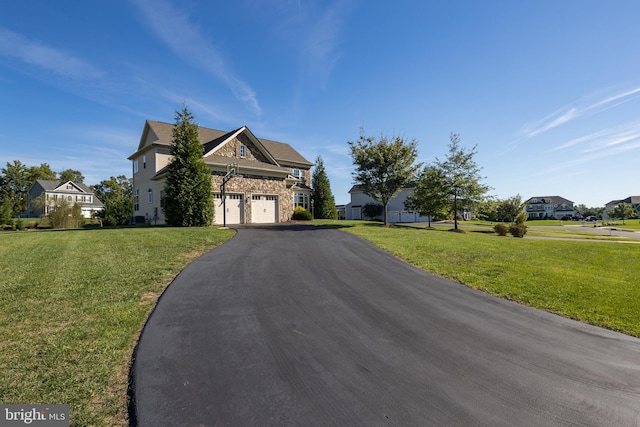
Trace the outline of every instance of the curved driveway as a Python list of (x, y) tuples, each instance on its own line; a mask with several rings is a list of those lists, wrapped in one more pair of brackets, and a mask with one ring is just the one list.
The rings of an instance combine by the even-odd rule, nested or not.
[(232, 240), (199, 258), (183, 270), (161, 297), (141, 336), (131, 373), (136, 420), (140, 426), (301, 426), (324, 425), (349, 426), (466, 426), (479, 425), (502, 426), (640, 426), (640, 340), (504, 301), (441, 279), (403, 263), (356, 236), (336, 230), (295, 225), (243, 226)]

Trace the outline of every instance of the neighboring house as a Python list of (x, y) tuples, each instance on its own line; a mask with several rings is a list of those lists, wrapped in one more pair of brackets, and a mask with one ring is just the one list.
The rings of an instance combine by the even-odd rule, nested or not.
[(528, 216), (528, 219), (560, 219), (568, 216), (573, 217), (577, 214), (574, 208), (574, 202), (559, 196), (544, 196), (542, 197), (532, 197), (526, 201), (523, 210)]
[(603, 213), (603, 219), (607, 220), (611, 219), (608, 214), (609, 211), (616, 206), (622, 203), (631, 204), (637, 212), (640, 217), (640, 196), (631, 196), (624, 199), (616, 200), (611, 201), (605, 205), (605, 209)]
[[(424, 222), (430, 221), (428, 216), (420, 216), (418, 212), (409, 211), (405, 208), (404, 203), (408, 196), (412, 195), (414, 190), (413, 186), (407, 185), (392, 199), (389, 202), (387, 208), (387, 220), (391, 223), (401, 223)], [(345, 219), (350, 220), (356, 220), (369, 219), (364, 216), (363, 209), (365, 205), (369, 203), (380, 204), (380, 203), (363, 192), (361, 186), (355, 185), (349, 191), (351, 198), (351, 202), (345, 206)], [(381, 217), (375, 219), (383, 219)]]
[[(288, 144), (258, 138), (244, 126), (230, 132), (198, 127), (198, 137), (204, 148), (203, 160), (211, 172), (212, 188), (215, 200), (215, 224), (222, 224), (226, 205), (226, 224), (286, 222), (290, 219), (296, 206), (301, 206), (310, 211), (310, 170), (313, 165)], [(165, 220), (162, 204), (163, 191), (171, 158), (170, 154), (173, 124), (147, 120), (136, 152), (129, 157), (133, 165), (133, 216), (148, 222), (162, 224)], [(225, 186), (226, 200), (221, 198), (221, 185), (229, 166), (237, 161), (240, 173), (228, 181)]]
[[(104, 209), (104, 205), (87, 186), (81, 183), (77, 183), (70, 181), (44, 180), (36, 180), (27, 193), (27, 211), (28, 217), (37, 217), (47, 215), (55, 205), (56, 201), (63, 199), (67, 201), (71, 204), (79, 203), (82, 208), (82, 216), (85, 218), (91, 218), (96, 213)], [(35, 200), (44, 195), (46, 201), (44, 204)]]

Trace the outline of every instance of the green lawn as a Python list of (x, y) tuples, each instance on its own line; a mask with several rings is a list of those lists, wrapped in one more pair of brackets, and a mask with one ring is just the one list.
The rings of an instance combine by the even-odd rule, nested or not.
[[(145, 319), (162, 290), (183, 267), (200, 254), (232, 237), (234, 231), (209, 228), (145, 227), (141, 228), (16, 232), (0, 233), (0, 403), (65, 403), (71, 406), (72, 425), (126, 425), (126, 391), (132, 351)], [(640, 337), (640, 287), (637, 283), (637, 268), (640, 264), (640, 245), (605, 242), (520, 239), (493, 235), (489, 224), (476, 224), (466, 233), (445, 232), (450, 226), (435, 229), (398, 227), (390, 228), (362, 221), (315, 221), (319, 225), (334, 226), (359, 235), (415, 265), (477, 289), (597, 325)]]
[(141, 228), (55, 231), (0, 232), (0, 369), (2, 373), (0, 384), (0, 402), (7, 404), (17, 403), (70, 404), (72, 425), (126, 425), (128, 371), (133, 349), (144, 321), (162, 290), (181, 269), (200, 254), (232, 237), (234, 231), (211, 228), (182, 229), (160, 228)]
[(361, 236), (393, 254), (421, 268), (476, 289), (592, 324), (640, 337), (640, 286), (636, 278), (640, 264), (640, 245), (612, 242), (524, 239), (502, 237), (484, 232), (455, 233), (439, 229), (397, 227), (385, 228), (376, 223), (342, 221), (333, 223), (347, 231)]

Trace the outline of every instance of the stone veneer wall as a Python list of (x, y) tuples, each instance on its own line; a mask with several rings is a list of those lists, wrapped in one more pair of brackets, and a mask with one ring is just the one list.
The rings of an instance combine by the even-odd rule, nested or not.
[(254, 145), (245, 135), (241, 134), (227, 143), (217, 151), (214, 153), (219, 156), (238, 158), (240, 157), (240, 145), (245, 145), (246, 149), (245, 158), (249, 160), (254, 160), (268, 163), (269, 161)]
[[(279, 222), (285, 222), (290, 220), (293, 213), (293, 192), (287, 188), (284, 179), (264, 176), (251, 176), (243, 175), (242, 178), (236, 177), (231, 178), (226, 184), (225, 189), (227, 193), (240, 193), (244, 194), (243, 206), (245, 223), (251, 223), (251, 197), (253, 194), (266, 195), (278, 195), (278, 206)], [(214, 193), (219, 193), (223, 177), (222, 173), (212, 174), (212, 186)]]

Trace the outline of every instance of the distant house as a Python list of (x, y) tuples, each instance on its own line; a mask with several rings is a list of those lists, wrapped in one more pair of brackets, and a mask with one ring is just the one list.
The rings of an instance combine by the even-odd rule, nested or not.
[(561, 219), (564, 217), (575, 217), (577, 213), (575, 211), (574, 206), (574, 202), (559, 196), (544, 196), (540, 197), (532, 197), (526, 201), (523, 210), (528, 216), (528, 219)]
[[(27, 193), (27, 215), (31, 218), (49, 214), (51, 210), (55, 205), (56, 201), (64, 199), (71, 204), (80, 204), (82, 208), (82, 216), (85, 218), (90, 218), (96, 213), (104, 209), (104, 205), (87, 186), (81, 183), (76, 183), (72, 181), (42, 180), (36, 180)], [(38, 203), (36, 200), (42, 196), (44, 196), (45, 203)]]
[[(405, 208), (404, 203), (408, 196), (412, 195), (414, 191), (414, 187), (410, 185), (406, 185), (394, 198), (389, 201), (387, 208), (387, 222), (395, 223), (429, 222), (429, 216), (422, 216), (417, 212), (409, 211)], [(363, 212), (364, 206), (370, 203), (382, 205), (382, 204), (364, 193), (361, 186), (355, 185), (349, 191), (351, 198), (351, 202), (346, 205), (344, 209), (344, 217), (348, 220), (377, 219), (382, 219), (382, 217), (376, 218), (366, 218)]]
[[(312, 164), (288, 144), (256, 137), (247, 126), (230, 131), (224, 131), (201, 127), (197, 128), (199, 141), (203, 146), (203, 159), (210, 171), (212, 190), (214, 196), (216, 224), (273, 223), (285, 222), (291, 219), (295, 207), (300, 206), (311, 212), (310, 185)], [(133, 167), (133, 209), (136, 220), (164, 224), (163, 199), (169, 164), (172, 160), (171, 151), (173, 124), (147, 120), (136, 151), (129, 157)], [(220, 187), (231, 164), (238, 164), (239, 173), (226, 182), (224, 198)]]
[(622, 203), (630, 204), (638, 213), (640, 217), (640, 196), (631, 196), (624, 199), (617, 200), (613, 200), (609, 202), (605, 205), (605, 209), (603, 213), (603, 219), (607, 220), (611, 219), (608, 214), (614, 207)]

